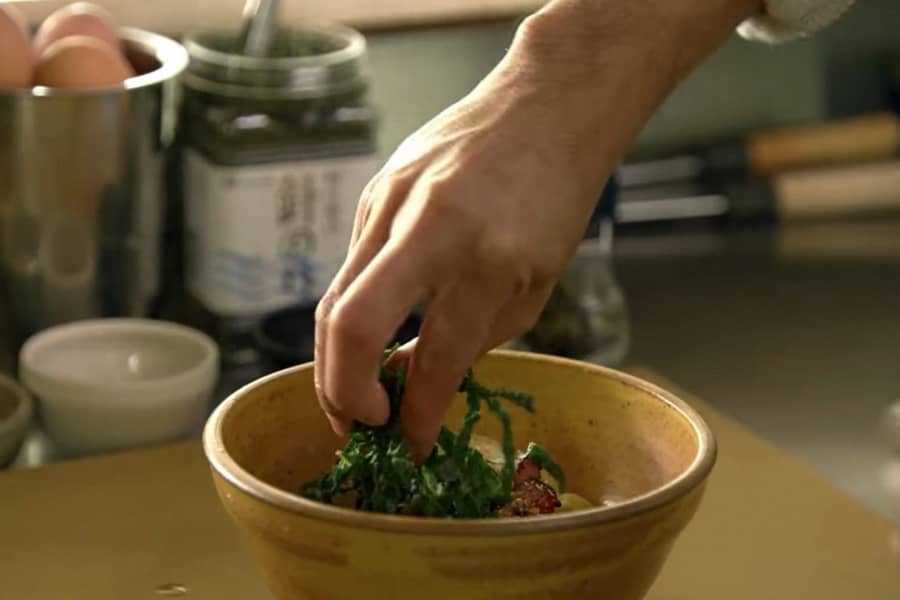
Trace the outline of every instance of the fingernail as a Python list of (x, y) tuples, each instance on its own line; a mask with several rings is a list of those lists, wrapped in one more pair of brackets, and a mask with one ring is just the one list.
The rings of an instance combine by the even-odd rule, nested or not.
[(409, 363), (411, 356), (411, 352), (409, 348), (409, 344), (399, 347), (396, 352), (389, 359), (385, 366), (391, 369), (396, 369), (401, 367), (405, 369), (409, 369)]

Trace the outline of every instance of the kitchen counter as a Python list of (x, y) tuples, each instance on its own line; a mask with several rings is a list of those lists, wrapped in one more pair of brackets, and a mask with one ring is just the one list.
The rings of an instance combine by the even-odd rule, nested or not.
[[(900, 507), (892, 506), (879, 478), (885, 456), (877, 430), (883, 412), (900, 394), (900, 219), (814, 224), (772, 230), (762, 229), (725, 234), (697, 231), (651, 236), (620, 236), (617, 242), (617, 269), (630, 305), (632, 334), (629, 362), (651, 365), (694, 390), (716, 407), (769, 441), (814, 466), (840, 488), (890, 517), (900, 517)], [(36, 431), (19, 457), (16, 466), (35, 466), (53, 458), (45, 437)], [(227, 372), (216, 395), (217, 399), (260, 374), (251, 367), (246, 372)], [(0, 371), (12, 361), (0, 351)]]
[[(269, 597), (237, 533), (217, 501), (199, 443), (192, 443), (58, 464), (40, 469), (12, 471), (0, 474), (0, 545), (3, 597), (48, 600), (113, 600), (182, 596), (187, 598), (233, 600)], [(720, 456), (701, 509), (679, 542), (648, 600), (800, 600), (847, 599), (886, 600), (900, 597), (900, 558), (890, 551), (893, 523), (837, 490), (807, 466), (780, 451), (708, 405), (681, 394), (705, 415), (719, 438)], [(642, 375), (672, 389), (656, 375), (641, 370)]]
[(811, 224), (771, 230), (747, 231), (730, 235), (696, 232), (648, 240), (631, 236), (618, 238), (618, 273), (628, 299), (632, 326), (632, 350), (627, 360), (657, 368), (777, 446), (813, 465), (837, 486), (891, 517), (900, 517), (900, 506), (892, 505), (879, 478), (886, 455), (879, 432), (880, 419), (887, 407), (900, 399), (900, 220), (880, 219), (870, 221)]

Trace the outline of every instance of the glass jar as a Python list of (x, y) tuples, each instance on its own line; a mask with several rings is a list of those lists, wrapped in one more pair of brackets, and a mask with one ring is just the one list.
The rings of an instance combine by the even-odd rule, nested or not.
[(613, 219), (618, 196), (618, 186), (615, 178), (611, 178), (601, 195), (579, 248), (556, 285), (536, 324), (523, 338), (524, 345), (530, 350), (578, 359), (613, 367), (619, 366), (627, 354), (630, 342), (630, 323), (625, 296), (614, 273), (612, 250), (614, 227)]
[(199, 304), (200, 324), (218, 340), (226, 363), (239, 364), (256, 360), (251, 332), (260, 316), (290, 306), (317, 302), (344, 260), (360, 193), (382, 162), (376, 154), (376, 116), (367, 99), (366, 43), (360, 33), (342, 27), (304, 27), (279, 30), (269, 57), (251, 57), (239, 54), (238, 32), (204, 31), (185, 39), (191, 63), (183, 77), (183, 176), (185, 285), (192, 302)]

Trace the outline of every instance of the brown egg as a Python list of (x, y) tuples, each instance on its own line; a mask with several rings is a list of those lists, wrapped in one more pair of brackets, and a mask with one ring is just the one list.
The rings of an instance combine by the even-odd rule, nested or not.
[(85, 88), (111, 86), (121, 84), (126, 79), (134, 75), (132, 68), (117, 50), (111, 47), (107, 43), (89, 36), (70, 36), (57, 41), (48, 47), (38, 60), (34, 75), (34, 84), (52, 87)]
[(27, 25), (23, 16), (11, 5), (0, 4), (0, 88), (12, 88), (27, 87), (31, 85), (33, 66), (34, 61), (31, 44), (27, 31)]
[(35, 35), (33, 43), (36, 57), (40, 55), (55, 42), (66, 37), (77, 35), (89, 36), (105, 42), (119, 50), (119, 40), (116, 25), (110, 13), (99, 6), (86, 2), (77, 2), (65, 6), (54, 12), (45, 19)]

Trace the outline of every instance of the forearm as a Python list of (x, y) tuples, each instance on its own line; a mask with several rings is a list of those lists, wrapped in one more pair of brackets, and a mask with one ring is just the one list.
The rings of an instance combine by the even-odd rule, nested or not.
[(546, 107), (543, 116), (556, 146), (571, 153), (572, 166), (586, 177), (604, 177), (613, 167), (658, 106), (677, 84), (724, 41), (739, 22), (762, 9), (762, 0), (555, 0), (523, 23), (506, 58), (485, 83), (486, 88), (502, 88), (507, 96)]
[(764, 0), (553, 0), (525, 21), (516, 42), (527, 55), (546, 60), (580, 58), (580, 63), (587, 67), (593, 64), (604, 64), (603, 54), (618, 45), (633, 52), (666, 54), (658, 58), (668, 59), (671, 67), (683, 73), (693, 67), (727, 38), (737, 25), (750, 16), (764, 12)]

